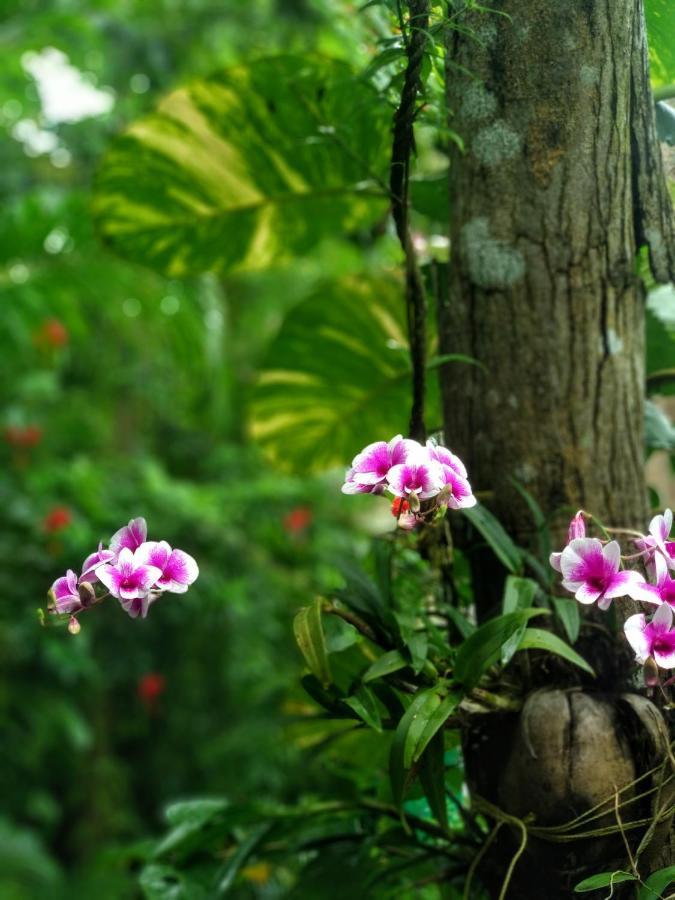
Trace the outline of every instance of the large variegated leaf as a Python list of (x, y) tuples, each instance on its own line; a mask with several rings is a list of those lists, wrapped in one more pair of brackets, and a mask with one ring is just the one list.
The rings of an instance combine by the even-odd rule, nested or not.
[(648, 35), (650, 63), (652, 83), (656, 86), (663, 86), (675, 83), (675, 6), (671, 0), (646, 0), (645, 7)]
[(355, 77), (346, 64), (327, 59), (284, 56), (262, 59), (195, 82), (166, 96), (155, 114), (136, 123), (111, 146), (98, 175), (94, 195), (94, 212), (102, 237), (120, 254), (175, 276), (212, 270), (257, 269), (290, 255), (306, 253), (322, 239), (368, 227), (386, 212), (386, 180), (391, 110), (365, 82)]
[[(296, 307), (285, 320), (264, 361), (252, 402), (252, 434), (280, 467), (300, 471), (347, 465), (358, 450), (371, 441), (387, 439), (407, 429), (411, 398), (410, 365), (404, 317), (403, 285), (393, 279), (352, 278), (328, 285)], [(427, 421), (430, 427), (438, 427), (438, 399), (435, 373), (429, 372), (430, 397)]]

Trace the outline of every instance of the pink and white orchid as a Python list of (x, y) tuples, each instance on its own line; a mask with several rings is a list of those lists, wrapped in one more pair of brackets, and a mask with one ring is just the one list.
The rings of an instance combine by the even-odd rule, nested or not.
[(444, 447), (436, 445), (434, 441), (428, 441), (426, 447), (431, 459), (439, 463), (442, 469), (444, 484), (438, 496), (438, 504), (453, 509), (471, 508), (478, 502), (472, 492), (471, 486), (468, 480), (466, 469), (460, 458)]
[(613, 599), (624, 596), (635, 597), (637, 587), (644, 584), (644, 577), (636, 571), (620, 571), (621, 554), (618, 542), (610, 541), (604, 547), (599, 539), (591, 538), (578, 538), (571, 541), (561, 554), (560, 562), (563, 579), (562, 585), (573, 594), (578, 601), (585, 604), (591, 604), (597, 601), (599, 609), (607, 610)]
[(400, 434), (392, 438), (389, 442), (381, 441), (369, 444), (355, 457), (347, 474), (346, 482), (342, 489), (344, 493), (352, 493), (363, 492), (354, 488), (344, 489), (351, 484), (366, 487), (371, 486), (370, 492), (372, 492), (372, 486), (383, 485), (391, 468), (404, 462), (410, 453), (419, 450), (419, 445), (416, 441), (405, 439)]
[(145, 563), (146, 556), (142, 545), (133, 552), (127, 547), (123, 547), (119, 554), (117, 561), (114, 565), (106, 564), (97, 569), (98, 578), (108, 589), (112, 595), (120, 600), (122, 606), (133, 618), (140, 614), (145, 618), (150, 601), (149, 592), (163, 574), (161, 568)]
[(193, 557), (181, 550), (172, 548), (166, 541), (157, 542), (152, 541), (143, 543), (136, 553), (139, 560), (146, 566), (158, 568), (161, 574), (154, 585), (155, 589), (176, 593), (183, 593), (187, 591), (189, 586), (197, 579), (199, 572), (197, 564)]
[(423, 447), (417, 452), (409, 455), (405, 462), (391, 467), (388, 472), (387, 479), (389, 489), (396, 497), (414, 498), (418, 500), (428, 499), (436, 495), (442, 490), (444, 483), (443, 467), (436, 460), (432, 460)]
[(93, 584), (99, 580), (96, 571), (101, 565), (113, 562), (116, 557), (116, 553), (111, 550), (104, 550), (101, 541), (97, 551), (88, 555), (82, 565), (82, 572), (79, 579), (80, 584), (85, 581)]
[(66, 575), (57, 579), (53, 584), (50, 590), (50, 593), (53, 599), (54, 611), (60, 614), (71, 614), (82, 609), (82, 603), (78, 591), (78, 580), (74, 571), (69, 569)]
[(635, 599), (645, 602), (659, 605), (665, 603), (675, 609), (675, 579), (670, 577), (668, 565), (662, 554), (656, 552), (653, 562), (655, 572), (656, 584), (643, 583), (636, 588)]
[(113, 535), (110, 541), (109, 550), (118, 555), (124, 547), (134, 551), (143, 543), (147, 540), (147, 525), (146, 521), (142, 516), (129, 521), (128, 525), (121, 528)]
[(656, 611), (651, 621), (647, 622), (644, 614), (637, 614), (628, 618), (624, 625), (624, 631), (627, 638), (636, 655), (636, 660), (641, 663), (645, 663), (651, 656), (658, 666), (665, 669), (675, 669), (675, 632), (672, 628), (673, 618), (673, 611), (669, 604), (663, 603)]
[(646, 569), (651, 578), (656, 575), (655, 561), (656, 552), (660, 551), (670, 568), (675, 568), (675, 541), (668, 541), (673, 523), (673, 512), (669, 509), (665, 509), (664, 514), (653, 517), (649, 524), (648, 535), (635, 539), (634, 543), (638, 550), (642, 552)]

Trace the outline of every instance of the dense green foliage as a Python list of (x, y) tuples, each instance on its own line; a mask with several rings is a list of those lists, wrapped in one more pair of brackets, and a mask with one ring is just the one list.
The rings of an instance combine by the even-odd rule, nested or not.
[[(468, 518), (514, 574), (488, 635), (469, 621), (470, 585), (459, 559), (456, 603), (447, 603), (433, 570), (407, 543), (368, 537), (394, 525), (388, 509), (338, 494), (339, 470), (362, 444), (406, 429), (411, 381), (398, 249), (386, 217), (390, 122), (401, 82), (403, 45), (392, 3), (372, 3), (360, 12), (341, 0), (258, 0), (242, 5), (162, 0), (88, 3), (62, 0), (51, 5), (11, 2), (0, 35), (5, 54), (0, 67), (3, 211), (0, 221), (3, 342), (0, 360), (0, 556), (3, 744), (0, 894), (10, 900), (137, 896), (139, 878), (145, 898), (274, 897), (456, 897), (486, 832), (486, 822), (465, 810), (458, 734), (441, 726), (485, 673), (527, 648), (548, 649), (582, 670), (587, 664), (571, 647), (578, 634), (578, 617), (523, 573), (528, 562), (495, 522), (476, 513)], [(165, 597), (145, 622), (132, 622), (111, 604), (84, 618), (80, 636), (38, 624), (48, 585), (133, 515), (198, 559), (203, 575), (188, 597)], [(436, 39), (445, 8), (437, 4), (425, 66), (426, 103), (419, 120), (412, 223), (432, 300), (445, 260), (444, 144), (449, 139), (441, 97), (442, 53)], [(90, 86), (109, 88), (115, 103), (97, 115), (49, 114), (32, 58), (51, 46), (64, 53)], [(675, 323), (672, 300), (653, 294), (648, 365), (656, 388), (670, 387)], [(650, 0), (655, 83), (675, 82), (669, 5)], [(428, 425), (439, 427), (435, 379), (429, 379)], [(349, 610), (373, 632), (366, 636), (333, 612)], [(292, 644), (292, 620), (309, 670), (300, 686), (301, 658)], [(428, 369), (473, 362), (438, 359), (431, 340)], [(533, 627), (532, 615), (550, 617), (558, 634)], [(420, 688), (412, 702), (402, 683)]]

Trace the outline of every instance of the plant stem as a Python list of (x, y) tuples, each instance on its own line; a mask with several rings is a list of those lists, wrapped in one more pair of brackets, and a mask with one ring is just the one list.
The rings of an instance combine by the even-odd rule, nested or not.
[(397, 234), (405, 256), (405, 289), (407, 321), (412, 367), (413, 393), (409, 430), (410, 437), (423, 442), (426, 438), (424, 419), (426, 345), (426, 304), (424, 287), (410, 232), (408, 219), (409, 205), (409, 177), (410, 157), (414, 147), (414, 123), (417, 97), (420, 86), (420, 77), (428, 35), (430, 0), (408, 0), (410, 29), (406, 49), (408, 61), (399, 105), (395, 113), (390, 174), (390, 189), (392, 212)]

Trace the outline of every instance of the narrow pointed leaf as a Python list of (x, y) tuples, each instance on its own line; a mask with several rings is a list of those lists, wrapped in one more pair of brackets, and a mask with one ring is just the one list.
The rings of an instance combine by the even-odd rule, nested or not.
[(638, 900), (654, 900), (665, 893), (665, 889), (675, 883), (675, 866), (669, 866), (653, 873), (646, 879), (644, 885), (638, 890)]
[(463, 510), (465, 516), (482, 536), (508, 571), (514, 574), (518, 574), (522, 567), (522, 556), (520, 550), (514, 543), (495, 516), (484, 506), (480, 504), (472, 508)]
[(325, 640), (321, 618), (321, 599), (317, 598), (311, 605), (300, 610), (294, 620), (294, 634), (299, 647), (312, 674), (317, 678), (324, 688), (330, 684), (331, 677)]
[(402, 669), (410, 666), (410, 662), (403, 655), (399, 650), (393, 650), (385, 653), (374, 662), (363, 675), (362, 682), (366, 683), (393, 673)]
[[(505, 614), (532, 607), (534, 599), (539, 589), (537, 583), (530, 579), (513, 576), (508, 576), (505, 585), (502, 603), (502, 612)], [(516, 651), (525, 631), (526, 626), (524, 622), (520, 627), (502, 646), (501, 661), (503, 665), (507, 664)]]
[(556, 616), (562, 624), (569, 640), (571, 644), (575, 643), (579, 635), (580, 625), (580, 615), (578, 602), (572, 598), (551, 597)]
[(628, 881), (636, 881), (637, 879), (633, 874), (621, 871), (600, 873), (583, 880), (577, 884), (574, 888), (575, 893), (579, 893), (592, 891), (611, 886)]
[(527, 628), (517, 650), (534, 649), (542, 649), (562, 657), (591, 675), (595, 677), (595, 672), (587, 661), (556, 635), (543, 629)]
[(500, 660), (502, 648), (512, 635), (518, 631), (525, 622), (534, 617), (547, 614), (548, 610), (540, 609), (521, 610), (497, 617), (481, 625), (459, 648), (455, 662), (455, 678), (468, 690), (476, 685), (485, 671)]
[(441, 826), (448, 829), (448, 816), (445, 780), (444, 743), (443, 733), (439, 730), (429, 743), (420, 759), (419, 770), (419, 779), (432, 812)]

